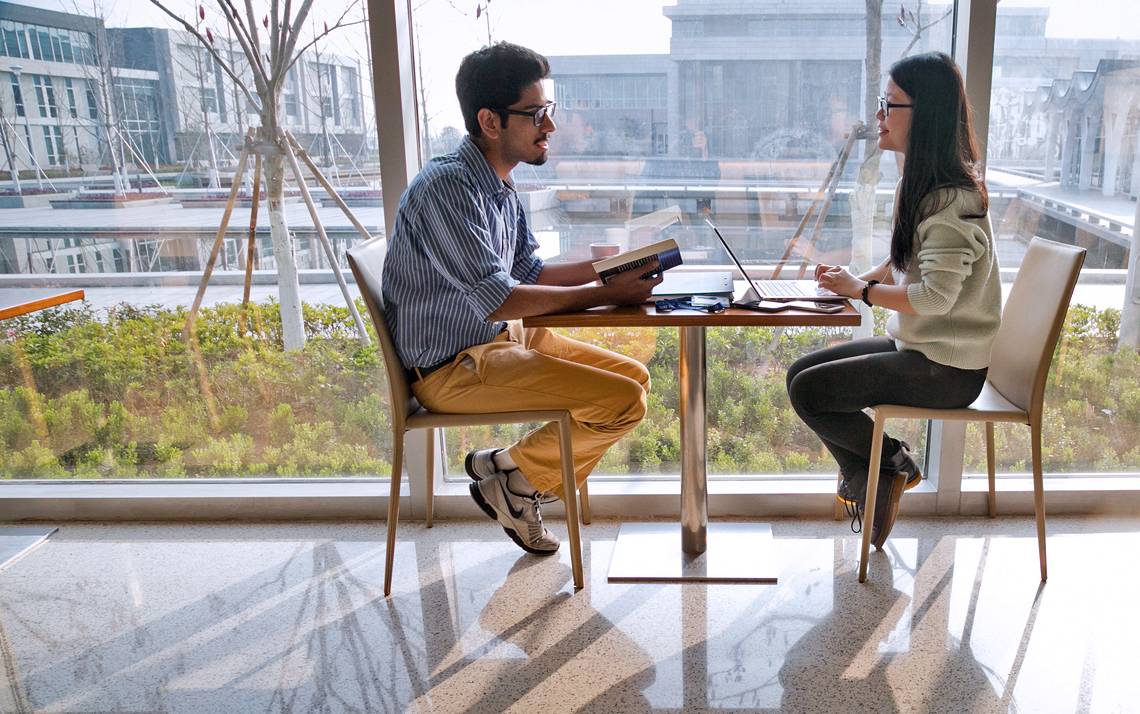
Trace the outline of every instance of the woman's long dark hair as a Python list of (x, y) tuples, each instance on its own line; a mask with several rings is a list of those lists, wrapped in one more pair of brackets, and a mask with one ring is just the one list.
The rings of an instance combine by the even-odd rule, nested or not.
[(961, 188), (977, 192), (981, 198), (981, 212), (963, 218), (982, 218), (988, 213), (988, 193), (984, 184), (978, 146), (972, 124), (972, 112), (968, 103), (960, 71), (948, 54), (934, 52), (907, 57), (895, 63), (889, 70), (891, 80), (911, 98), (912, 112), (901, 183), (896, 206), (891, 243), (891, 263), (897, 270), (906, 271), (913, 257), (915, 231), (922, 220), (943, 209), (953, 198), (952, 193), (938, 190), (945, 188)]

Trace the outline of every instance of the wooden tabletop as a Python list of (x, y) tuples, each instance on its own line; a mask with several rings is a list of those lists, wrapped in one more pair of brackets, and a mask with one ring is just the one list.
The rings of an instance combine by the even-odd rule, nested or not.
[(0, 304), (0, 320), (28, 314), (40, 310), (70, 302), (84, 299), (85, 295), (84, 290), (72, 290), (63, 292), (42, 294), (33, 296), (37, 291), (29, 291), (29, 299), (14, 304)]
[(651, 304), (617, 307), (599, 307), (571, 313), (545, 315), (523, 318), (524, 327), (661, 327), (694, 326), (718, 327), (726, 326), (782, 327), (805, 326), (856, 326), (860, 324), (860, 314), (848, 301), (842, 313), (824, 314), (790, 310), (777, 313), (764, 313), (732, 307), (721, 313), (713, 314), (690, 310), (677, 310), (667, 313), (657, 314)]

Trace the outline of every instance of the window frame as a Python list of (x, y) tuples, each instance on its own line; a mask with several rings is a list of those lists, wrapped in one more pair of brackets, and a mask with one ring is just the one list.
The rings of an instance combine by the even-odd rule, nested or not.
[[(385, 196), (400, 196), (421, 166), (420, 134), (413, 29), (410, 4), (401, 0), (368, 0), (371, 65), (395, 70), (374, 73), (371, 79), (380, 159), (381, 186)], [(980, 140), (987, 141), (996, 11), (992, 0), (958, 0), (955, 6), (953, 43), (956, 57), (963, 66), (968, 93), (975, 110)], [(984, 509), (984, 495), (962, 485), (962, 456), (965, 438), (964, 424), (933, 422), (928, 426), (928, 466), (932, 484), (910, 498), (923, 512), (952, 514), (981, 513)], [(773, 485), (776, 493), (759, 493), (731, 478), (713, 481), (710, 513), (739, 512), (740, 503), (763, 514), (829, 513), (833, 495), (787, 489), (778, 482)], [(649, 482), (602, 482), (592, 489), (596, 514), (675, 515), (675, 483)], [(405, 487), (412, 515), (423, 514), (428, 499), (423, 471), (428, 443), (422, 430), (408, 435), (404, 458), (408, 477)], [(443, 480), (443, 439), (437, 439), (434, 480), (437, 489), (437, 513), (475, 513), (464, 493), (458, 493)], [(1050, 496), (1050, 510), (1080, 509), (1099, 502), (1094, 491), (1074, 491), (1075, 495)], [(129, 488), (133, 491), (167, 488), (167, 483), (111, 482), (85, 485)], [(269, 482), (291, 487), (295, 484), (275, 479), (250, 479), (238, 484), (256, 498), (258, 489)], [(384, 224), (389, 235), (399, 202), (384, 201)], [(223, 479), (199, 484), (206, 498), (219, 495), (218, 485), (233, 483)], [(323, 481), (332, 492), (354, 490), (343, 481)], [(1010, 511), (1018, 511), (1027, 505), (1023, 494), (1017, 494)], [(91, 102), (92, 90), (87, 87), (90, 114), (97, 119), (99, 109)], [(1140, 502), (1140, 491), (1127, 490), (1132, 506)], [(296, 487), (310, 488), (323, 482), (309, 478)], [(18, 483), (20, 489), (35, 488), (34, 482)], [(387, 497), (374, 495), (365, 497), (383, 503)], [(348, 479), (352, 482), (374, 483), (376, 479)], [(6, 501), (4, 495), (17, 490), (0, 491), (0, 502)], [(76, 43), (73, 52), (87, 51)], [(1005, 498), (999, 500), (999, 508), (1005, 509)], [(25, 124), (26, 141), (32, 140)], [(1059, 479), (1047, 476), (1048, 484)]]

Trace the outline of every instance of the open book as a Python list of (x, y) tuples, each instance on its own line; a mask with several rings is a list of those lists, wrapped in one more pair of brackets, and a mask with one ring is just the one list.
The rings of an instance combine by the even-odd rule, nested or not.
[(682, 264), (682, 260), (678, 245), (674, 239), (667, 239), (592, 263), (594, 268), (603, 282), (607, 282), (611, 277), (620, 273), (641, 268), (649, 264), (656, 258), (660, 264), (659, 271), (664, 271)]

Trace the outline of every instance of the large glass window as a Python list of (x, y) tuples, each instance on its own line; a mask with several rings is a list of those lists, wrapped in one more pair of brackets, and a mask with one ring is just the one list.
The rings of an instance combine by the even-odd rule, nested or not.
[(65, 153), (61, 126), (42, 126), (43, 136), (46, 152), (48, 165), (59, 165), (65, 163)]
[[(479, 3), (478, 11), (446, 2), (419, 3), (415, 9), (422, 96), (419, 121), (425, 155), (452, 152), (465, 133), (453, 87), (460, 58), (491, 41), (510, 40), (548, 55), (553, 72), (546, 94), (559, 102), (549, 161), (543, 166), (520, 165), (513, 175), (546, 261), (587, 259), (591, 242), (615, 242), (625, 249), (657, 239), (655, 211), (680, 213), (680, 225), (667, 229), (679, 241), (686, 265), (728, 265), (728, 258), (703, 222), (712, 217), (755, 275), (765, 277), (786, 257), (780, 277), (797, 277), (803, 262), (853, 263), (862, 269), (885, 257), (893, 187), (898, 175), (894, 156), (881, 156), (859, 122), (872, 120), (885, 68), (905, 54), (951, 48), (950, 4), (903, 3), (912, 12), (902, 24), (891, 11), (867, 24), (865, 3), (829, 3), (827, 12), (807, 13), (794, 3), (629, 2), (619, 3), (511, 2)], [(714, 475), (834, 478), (834, 462), (789, 407), (783, 377), (791, 361), (813, 349), (851, 337), (850, 329), (711, 329), (708, 339), (709, 465)], [(679, 472), (675, 330), (569, 330), (582, 339), (630, 354), (647, 364), (654, 380), (649, 414), (642, 424), (604, 457), (595, 476), (659, 478)], [(447, 438), (449, 469), (462, 474), (462, 456), (468, 449), (509, 443), (520, 431), (505, 427), (452, 431)], [(823, 198), (817, 194), (837, 159), (843, 165), (825, 216), (794, 238), (804, 215), (823, 213)], [(921, 451), (925, 425), (914, 423), (896, 429)]]
[[(1140, 473), (1140, 367), (1135, 344), (1120, 339), (1140, 322), (1139, 300), (1125, 291), (1140, 178), (1140, 13), (1131, 2), (1078, 3), (1067, 0), (1004, 0), (998, 6), (988, 153), (988, 178), (1000, 261), (1008, 288), (1029, 240), (1035, 236), (1084, 247), (1088, 252), (1051, 373), (1045, 401), (1044, 444), (1046, 472), (1098, 475)], [(997, 426), (998, 470), (1003, 475), (1024, 474), (1031, 467), (1028, 432), (1024, 427)], [(984, 436), (981, 428), (970, 428), (966, 469), (976, 476), (985, 474)]]
[[(104, 21), (78, 15), (67, 23), (99, 25), (94, 34), (40, 26), (30, 36), (38, 58), (74, 58), (76, 64), (47, 65), (35, 85), (46, 116), (33, 118), (28, 145), (43, 176), (20, 148), (22, 195), (0, 208), (0, 300), (5, 304), (70, 288), (84, 288), (87, 300), (5, 321), (0, 332), (0, 479), (234, 478), (387, 476), (391, 451), (386, 388), (375, 338), (363, 345), (332, 271), (346, 271), (345, 250), (364, 239), (334, 202), (338, 195), (373, 236), (383, 234), (377, 143), (372, 102), (364, 18), (359, 3), (323, 4), (298, 31), (297, 49), (305, 55), (292, 66), (291, 112), (256, 92), (249, 61), (223, 15), (188, 0), (163, 3), (200, 30), (234, 75), (246, 79), (250, 97), (198, 40), (149, 4), (120, 5)], [(328, 187), (303, 169), (314, 210), (329, 239), (330, 259), (321, 242), (298, 182), (278, 152), (262, 153), (258, 212), (252, 221), (254, 158), (250, 155), (244, 172), (237, 171), (247, 132), (261, 128), (263, 115), (279, 119), (278, 146), (287, 130), (296, 140), (302, 168), (307, 157), (319, 165)], [(310, 69), (318, 54), (335, 77), (352, 79), (356, 110), (322, 127), (317, 77)], [(77, 115), (52, 113), (47, 86), (70, 78), (88, 103)], [(187, 317), (208, 268), (225, 207), (233, 186), (237, 191), (232, 217), (219, 245), (197, 320), (187, 330)], [(83, 175), (64, 179), (53, 166), (76, 138)], [(19, 32), (5, 23), (4, 47), (19, 50)], [(259, 24), (263, 52), (271, 52), (267, 29)], [(248, 268), (250, 303), (242, 307)], [(266, 185), (282, 186), (270, 202)], [(334, 22), (348, 6), (346, 27)], [(353, 286), (349, 298), (363, 311)], [(296, 310), (280, 307), (296, 297)]]
[(10, 79), (10, 83), (13, 99), (15, 115), (18, 117), (25, 117), (26, 111), (19, 76), (13, 73), (9, 75)]
[(50, 117), (55, 119), (58, 115), (58, 110), (53, 83), (51, 77), (40, 75), (33, 75), (33, 84), (35, 89), (40, 118), (45, 118)]

